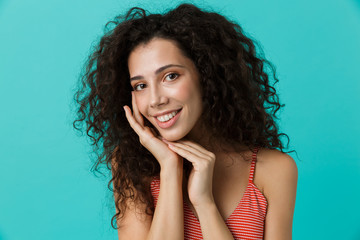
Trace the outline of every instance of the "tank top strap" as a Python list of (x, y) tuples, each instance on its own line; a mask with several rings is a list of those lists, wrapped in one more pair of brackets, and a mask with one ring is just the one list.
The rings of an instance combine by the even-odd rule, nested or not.
[(256, 166), (257, 155), (259, 148), (257, 147), (255, 147), (253, 151), (252, 158), (251, 166), (250, 171), (249, 178), (249, 182), (252, 183), (254, 178), (255, 164)]

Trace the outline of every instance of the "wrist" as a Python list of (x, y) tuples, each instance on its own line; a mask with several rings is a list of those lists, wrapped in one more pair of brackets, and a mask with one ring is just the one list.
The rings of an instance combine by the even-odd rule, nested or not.
[(183, 168), (181, 164), (181, 166), (176, 164), (172, 165), (169, 164), (165, 166), (161, 166), (160, 173), (160, 178), (169, 180), (172, 179), (177, 179), (182, 180), (183, 174)]
[(211, 209), (217, 208), (216, 204), (213, 198), (212, 199), (200, 201), (200, 202), (201, 203), (197, 204), (192, 203), (192, 204), (196, 211), (205, 211)]
[(194, 208), (199, 218), (199, 220), (205, 218), (209, 217), (210, 216), (215, 213), (218, 214), (219, 214), (218, 209), (215, 203), (216, 202), (210, 202), (206, 203), (200, 204), (196, 206), (193, 205)]
[(183, 169), (183, 160), (182, 158), (180, 159), (167, 159), (161, 164), (160, 165), (160, 173), (172, 175), (173, 174), (177, 174), (181, 173), (182, 175)]

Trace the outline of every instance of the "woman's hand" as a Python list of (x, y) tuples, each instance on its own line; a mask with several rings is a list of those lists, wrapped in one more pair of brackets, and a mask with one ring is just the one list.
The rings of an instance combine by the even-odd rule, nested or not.
[(215, 162), (215, 154), (208, 151), (198, 144), (190, 141), (181, 140), (176, 142), (168, 142), (169, 148), (192, 163), (193, 167), (189, 176), (188, 183), (188, 191), (189, 199), (194, 207), (195, 208), (201, 204), (210, 204), (214, 202), (212, 191), (212, 185), (213, 173)]
[(149, 150), (158, 161), (161, 167), (161, 169), (166, 168), (166, 169), (170, 168), (177, 168), (182, 170), (183, 166), (182, 161), (184, 160), (179, 155), (169, 149), (167, 145), (161, 140), (157, 137), (154, 130), (144, 125), (144, 120), (141, 114), (138, 109), (133, 91), (132, 94), (132, 101), (133, 113), (132, 115), (131, 110), (128, 106), (124, 106), (126, 117), (131, 127), (132, 127), (139, 137), (140, 142), (143, 146)]

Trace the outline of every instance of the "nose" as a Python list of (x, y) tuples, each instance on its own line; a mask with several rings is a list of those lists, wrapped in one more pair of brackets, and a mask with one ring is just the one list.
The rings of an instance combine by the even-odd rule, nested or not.
[(163, 90), (159, 87), (152, 87), (150, 91), (150, 107), (155, 108), (159, 107), (168, 103), (168, 97), (165, 95)]

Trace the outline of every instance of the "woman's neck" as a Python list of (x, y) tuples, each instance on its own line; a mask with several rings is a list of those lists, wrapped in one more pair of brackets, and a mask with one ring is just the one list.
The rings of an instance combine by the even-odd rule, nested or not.
[(224, 155), (238, 153), (245, 151), (249, 149), (248, 147), (240, 143), (226, 143), (226, 141), (218, 138), (213, 137), (211, 134), (203, 125), (197, 124), (194, 128), (185, 138), (186, 139), (194, 142), (200, 145), (206, 149), (207, 150), (214, 153), (216, 155)]

